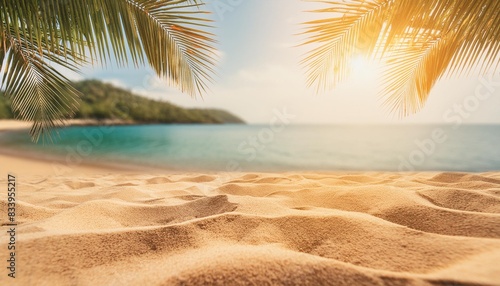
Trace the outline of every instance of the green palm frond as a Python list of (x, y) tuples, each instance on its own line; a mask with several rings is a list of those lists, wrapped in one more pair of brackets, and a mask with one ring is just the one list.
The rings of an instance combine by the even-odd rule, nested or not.
[(37, 139), (43, 134), (47, 134), (58, 121), (69, 116), (76, 110), (77, 92), (71, 88), (70, 82), (53, 67), (52, 63), (77, 71), (80, 65), (88, 62), (108, 64), (112, 55), (119, 66), (123, 66), (131, 63), (135, 66), (150, 65), (158, 75), (192, 96), (204, 93), (213, 75), (216, 56), (214, 46), (214, 35), (210, 33), (211, 22), (200, 8), (203, 3), (193, 0), (17, 0), (15, 1), (0, 1), (0, 16), (2, 20), (0, 27), (0, 58), (3, 74), (2, 85), (6, 90), (6, 94), (12, 98), (14, 111), (24, 120), (31, 120), (35, 122), (32, 130), (33, 138)]
[(34, 122), (30, 131), (34, 141), (38, 141), (41, 135), (46, 135), (50, 139), (50, 132), (54, 127), (62, 125), (63, 119), (73, 115), (78, 105), (78, 93), (66, 78), (49, 63), (60, 64), (73, 71), (77, 71), (76, 63), (84, 60), (78, 53), (63, 58), (47, 51), (47, 47), (43, 43), (41, 48), (24, 39), (18, 40), (11, 30), (9, 35), (5, 30), (5, 41), (0, 44), (0, 59), (2, 63), (3, 75), (1, 79), (5, 93), (11, 100), (12, 111), (21, 119)]
[[(321, 1), (311, 0), (328, 4), (329, 8), (314, 11), (323, 14), (327, 12), (331, 14), (330, 18), (306, 23), (309, 40), (304, 44), (315, 44), (320, 46), (313, 48), (304, 61), (307, 68), (309, 85), (315, 85), (319, 88), (325, 88), (327, 83), (333, 86), (346, 77), (350, 71), (349, 61), (359, 52), (369, 55), (385, 64), (383, 94), (390, 109), (404, 116), (417, 112), (423, 107), (434, 85), (442, 76), (456, 76), (472, 72), (481, 63), (479, 72), (484, 73), (493, 68), (498, 68), (500, 51), (500, 0), (477, 0), (473, 1), (451, 0), (353, 0)], [(361, 49), (363, 42), (368, 44), (366, 49)]]

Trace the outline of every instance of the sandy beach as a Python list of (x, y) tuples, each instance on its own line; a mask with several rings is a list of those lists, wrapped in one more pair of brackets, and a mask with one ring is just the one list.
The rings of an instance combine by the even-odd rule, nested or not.
[(262, 286), (500, 286), (500, 0), (450, 1), (309, 0), (303, 1), (180, 0), (36, 1), (0, 1), (0, 224), (0, 286)]
[[(1, 155), (2, 175), (9, 171), (17, 174), (17, 268), (16, 279), (7, 280), (7, 269), (2, 267), (1, 285), (499, 285), (500, 276), (500, 174), (417, 173), (409, 174), (383, 173), (224, 173), (214, 174), (134, 173), (82, 165), (74, 169), (74, 173), (63, 176), (50, 175), (48, 162), (23, 159)], [(0, 198), (2, 216), (1, 246), (7, 244), (7, 194)], [(2, 177), (0, 184), (7, 185), (6, 178)], [(3, 257), (9, 254), (4, 247)]]

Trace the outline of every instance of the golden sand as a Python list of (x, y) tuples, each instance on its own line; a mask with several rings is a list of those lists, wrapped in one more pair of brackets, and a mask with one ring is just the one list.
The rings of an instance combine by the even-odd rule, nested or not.
[[(17, 278), (7, 280), (7, 270), (2, 266), (1, 285), (456, 285), (500, 285), (500, 173), (475, 174), (429, 173), (402, 174), (390, 173), (291, 173), (272, 174), (244, 173), (219, 174), (125, 173), (120, 171), (81, 167), (75, 168), (73, 173), (63, 176), (52, 176), (46, 162), (15, 158), (1, 155), (3, 175), (7, 170), (5, 163), (18, 174), (17, 235), (18, 247)], [(7, 223), (5, 194), (0, 200), (3, 224)], [(0, 245), (6, 245), (9, 236), (2, 230)], [(1, 178), (0, 185), (6, 185), (6, 178)], [(3, 246), (0, 255), (8, 255)]]

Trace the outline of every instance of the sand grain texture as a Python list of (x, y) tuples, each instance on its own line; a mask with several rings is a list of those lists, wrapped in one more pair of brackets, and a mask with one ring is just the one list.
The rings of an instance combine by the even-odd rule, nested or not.
[[(2, 270), (1, 285), (500, 285), (500, 173), (476, 174), (426, 173), (405, 175), (392, 173), (324, 173), (234, 174), (190, 174), (138, 175), (122, 174), (55, 177), (24, 177), (18, 183), (18, 277), (14, 280), (6, 280), (6, 268)], [(0, 198), (2, 213), (6, 210), (6, 198)], [(3, 230), (0, 244), (4, 246), (8, 238)], [(2, 215), (1, 224), (7, 223), (6, 216)]]

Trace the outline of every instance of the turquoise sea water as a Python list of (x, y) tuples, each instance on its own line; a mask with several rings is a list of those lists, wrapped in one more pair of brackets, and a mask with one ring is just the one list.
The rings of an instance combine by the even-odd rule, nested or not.
[(289, 126), (274, 130), (269, 126), (261, 125), (148, 125), (142, 126), (96, 127), (72, 127), (61, 130), (56, 144), (32, 144), (26, 132), (6, 133), (0, 134), (0, 144), (13, 148), (63, 156), (67, 161), (72, 163), (101, 161), (109, 163), (133, 163), (177, 170), (196, 171), (272, 171), (325, 170), (436, 171), (500, 171), (500, 126), (449, 126), (427, 125), (389, 126), (315, 126), (311, 125)]

